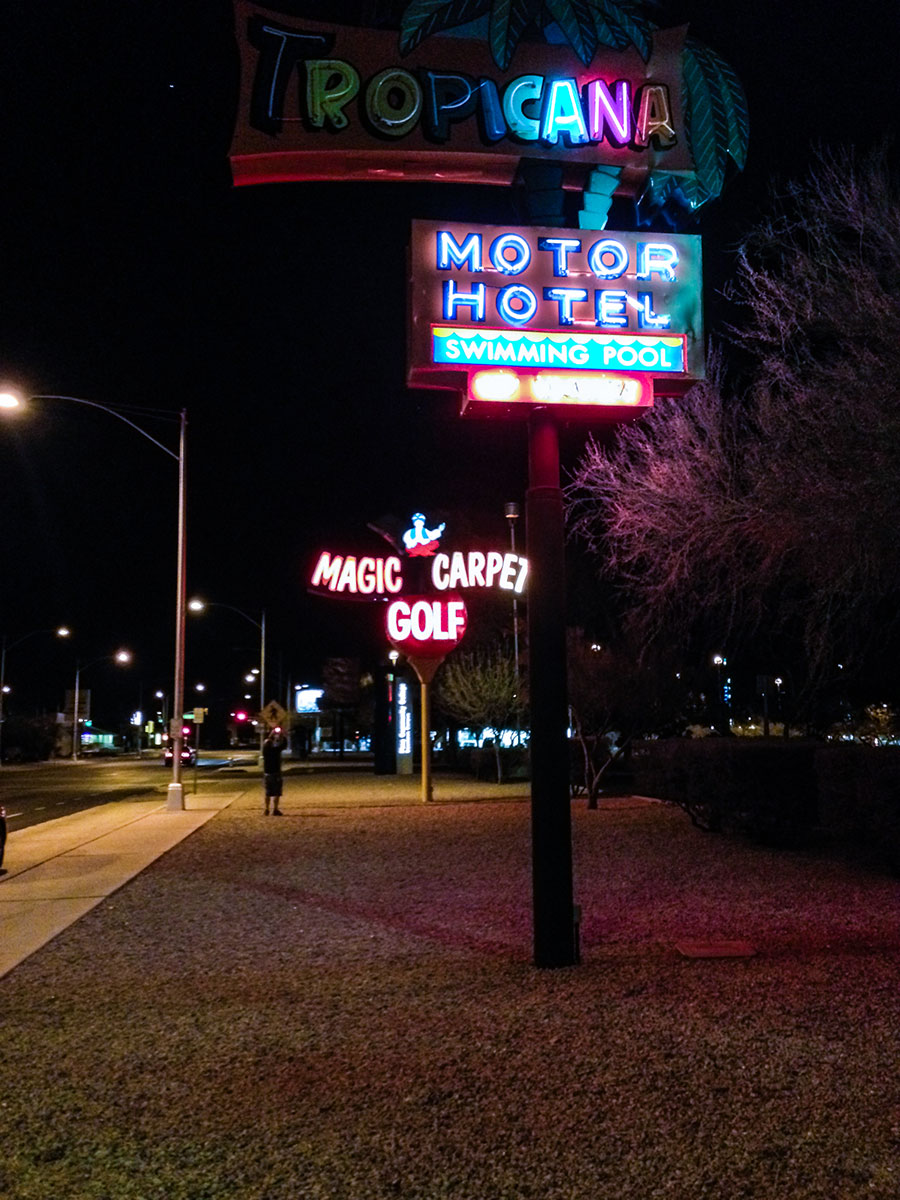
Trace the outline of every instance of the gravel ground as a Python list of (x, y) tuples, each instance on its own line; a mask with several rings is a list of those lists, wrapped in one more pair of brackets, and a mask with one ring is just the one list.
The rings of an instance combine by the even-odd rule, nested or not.
[[(900, 881), (823, 853), (777, 852), (700, 833), (674, 808), (623, 799), (595, 812), (573, 805), (577, 900), (584, 908), (581, 967), (540, 972), (531, 965), (529, 810), (514, 791), (480, 784), (481, 804), (438, 784), (444, 802), (424, 809), (369, 781), (290, 779), (282, 821), (264, 817), (249, 793), (0, 982), (2, 1093), (0, 1195), (4, 1200), (438, 1200), (735, 1200), (900, 1198)], [(712, 938), (750, 940), (758, 951), (753, 958), (687, 960), (673, 948), (677, 942)]]

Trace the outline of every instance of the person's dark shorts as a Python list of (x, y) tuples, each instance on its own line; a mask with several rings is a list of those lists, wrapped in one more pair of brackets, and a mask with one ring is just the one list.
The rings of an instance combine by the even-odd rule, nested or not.
[(264, 775), (265, 795), (278, 797), (282, 796), (282, 791), (283, 779), (281, 774), (270, 774), (268, 773)]

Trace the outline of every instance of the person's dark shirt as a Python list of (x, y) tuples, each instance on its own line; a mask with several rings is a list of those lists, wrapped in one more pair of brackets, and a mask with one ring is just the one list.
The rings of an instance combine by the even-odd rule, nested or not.
[(271, 741), (265, 740), (263, 747), (263, 766), (265, 774), (279, 774), (281, 771), (281, 754), (286, 744), (285, 739), (278, 738)]

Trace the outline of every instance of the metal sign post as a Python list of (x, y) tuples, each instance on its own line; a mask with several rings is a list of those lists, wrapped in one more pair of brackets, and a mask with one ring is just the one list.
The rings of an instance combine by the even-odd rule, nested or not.
[(445, 659), (441, 658), (407, 658), (420, 681), (421, 790), (422, 803), (430, 803), (433, 799), (433, 789), (431, 763), (430, 724), (430, 685), (438, 668)]
[(565, 571), (563, 502), (560, 484), (558, 433), (552, 414), (543, 408), (532, 411), (529, 426), (529, 488), (526, 498), (526, 533), (532, 573), (528, 606), (529, 658), (531, 706), (531, 764), (532, 862), (535, 966), (562, 967), (578, 963), (573, 887), (567, 719), (567, 679), (565, 633)]

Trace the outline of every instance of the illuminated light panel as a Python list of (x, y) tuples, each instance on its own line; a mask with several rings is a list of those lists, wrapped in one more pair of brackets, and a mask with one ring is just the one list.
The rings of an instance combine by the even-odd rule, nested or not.
[(470, 379), (470, 393), (474, 399), (486, 401), (503, 401), (507, 402), (519, 399), (522, 383), (519, 376), (512, 372), (500, 370), (476, 372)]
[(432, 363), (458, 367), (501, 366), (525, 368), (556, 367), (562, 370), (595, 371), (619, 371), (660, 375), (686, 372), (686, 345), (684, 335), (565, 333), (432, 326)]
[(516, 376), (512, 372), (487, 370), (472, 373), (469, 378), (468, 396), (471, 401), (619, 407), (651, 407), (653, 402), (652, 384), (636, 376), (625, 376), (602, 372), (543, 372), (536, 375), (524, 374)]
[(541, 403), (636, 406), (646, 403), (644, 385), (640, 379), (609, 374), (543, 373), (530, 380), (530, 390), (534, 400)]

